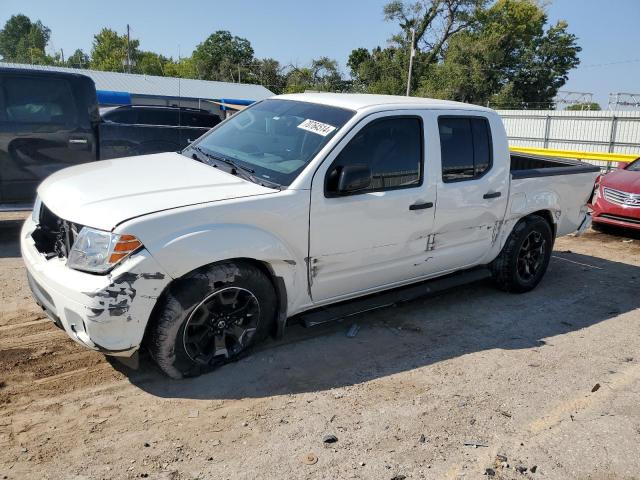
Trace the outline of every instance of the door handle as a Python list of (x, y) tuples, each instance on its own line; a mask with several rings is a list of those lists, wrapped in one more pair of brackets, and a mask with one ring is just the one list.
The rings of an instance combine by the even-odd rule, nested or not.
[(430, 202), (425, 202), (427, 203), (419, 203), (413, 204), (409, 206), (409, 210), (418, 210), (432, 208), (434, 203)]
[(490, 199), (497, 198), (501, 196), (501, 192), (491, 192), (483, 195), (483, 199)]

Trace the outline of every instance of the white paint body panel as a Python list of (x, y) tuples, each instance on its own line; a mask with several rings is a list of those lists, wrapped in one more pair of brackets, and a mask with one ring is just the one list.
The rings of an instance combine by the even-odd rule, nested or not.
[[(89, 338), (83, 344), (99, 343), (104, 349), (137, 348), (160, 288), (201, 266), (233, 258), (248, 258), (264, 263), (275, 276), (282, 278), (286, 291), (286, 316), (291, 316), (314, 307), (418, 281), (494, 260), (517, 220), (532, 212), (545, 209), (553, 213), (559, 235), (574, 231), (585, 216), (584, 206), (595, 175), (581, 174), (534, 178), (510, 181), (509, 153), (504, 128), (496, 114), (487, 108), (435, 100), (365, 95), (307, 94), (281, 97), (354, 109), (354, 117), (323, 147), (287, 189), (280, 191), (263, 187), (177, 154), (169, 153), (97, 162), (64, 170), (49, 177), (39, 188), (40, 199), (60, 218), (96, 228), (134, 235), (144, 244), (144, 261), (127, 260), (107, 277), (70, 270), (61, 262), (50, 262), (38, 256), (29, 237), (36, 225), (28, 219), (22, 233), (22, 249), (27, 269), (62, 308), (74, 301), (74, 311), (89, 323), (88, 314), (96, 305), (86, 292), (109, 288), (115, 277), (130, 270), (138, 275), (162, 272), (163, 280), (148, 283), (150, 289), (145, 302), (137, 303), (133, 323), (116, 316), (99, 325), (88, 323), (102, 343)], [(326, 199), (323, 192), (326, 168), (358, 129), (375, 118), (400, 114), (418, 115), (423, 118), (425, 139), (424, 180), (420, 187)], [(479, 180), (446, 184), (442, 182), (437, 116), (459, 114), (488, 117), (492, 130), (494, 159), (491, 171)], [(410, 212), (408, 205), (432, 201), (434, 208)], [(499, 199), (483, 200), (483, 193), (501, 191)], [(427, 242), (430, 236), (434, 247), (431, 251)]]

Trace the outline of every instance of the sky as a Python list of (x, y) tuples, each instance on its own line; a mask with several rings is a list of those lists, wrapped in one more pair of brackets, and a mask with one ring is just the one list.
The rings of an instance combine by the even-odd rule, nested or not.
[[(124, 33), (129, 22), (133, 38), (141, 40), (141, 48), (174, 57), (190, 55), (195, 46), (216, 30), (229, 30), (235, 35), (249, 39), (257, 57), (272, 57), (287, 65), (307, 65), (313, 57), (326, 56), (337, 59), (346, 73), (346, 61), (352, 49), (360, 47), (371, 48), (384, 44), (397, 28), (383, 19), (382, 8), (387, 0), (325, 0), (318, 2), (299, 0), (211, 0), (207, 1), (179, 0), (112, 0), (100, 3), (94, 0), (0, 0), (0, 26), (13, 14), (24, 13), (33, 20), (39, 19), (53, 31), (49, 49), (62, 50), (68, 57), (77, 47), (89, 52), (94, 34), (106, 26)], [(552, 0), (545, 2), (550, 21), (567, 20), (570, 31), (579, 37), (581, 66), (570, 72), (568, 81), (563, 90), (592, 92), (596, 101), (606, 108), (609, 92), (640, 92), (640, 27), (640, 0)]]

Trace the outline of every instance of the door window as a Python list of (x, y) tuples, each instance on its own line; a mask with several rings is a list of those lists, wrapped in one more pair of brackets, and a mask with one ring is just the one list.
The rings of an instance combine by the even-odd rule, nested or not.
[(130, 108), (127, 107), (123, 108), (117, 108), (106, 113), (102, 116), (104, 120), (116, 123), (127, 124), (131, 125), (137, 123), (136, 115), (136, 111)]
[(474, 179), (480, 177), (490, 169), (492, 162), (491, 139), (490, 129), (487, 120), (483, 118), (459, 117), (440, 117), (438, 120), (440, 140), (442, 165), (442, 177), (444, 182), (449, 182)]
[(178, 126), (178, 111), (173, 109), (165, 109), (142, 108), (136, 109), (137, 113), (137, 123), (145, 125), (155, 125)]
[(372, 184), (365, 190), (357, 191), (362, 193), (412, 187), (420, 185), (422, 181), (423, 145), (422, 120), (417, 117), (393, 117), (375, 120), (356, 134), (338, 156), (329, 170), (327, 181), (327, 192), (337, 191), (337, 184), (340, 168), (349, 165), (366, 165), (372, 170)]
[(9, 122), (24, 123), (69, 124), (75, 123), (76, 117), (75, 105), (70, 87), (67, 81), (59, 78), (45, 78), (8, 76), (3, 79), (3, 84), (5, 96), (4, 115), (0, 116)]
[(182, 126), (192, 127), (196, 127), (211, 128), (215, 126), (221, 122), (220, 117), (214, 114), (208, 114), (197, 112), (193, 112), (183, 111), (181, 113), (180, 122)]

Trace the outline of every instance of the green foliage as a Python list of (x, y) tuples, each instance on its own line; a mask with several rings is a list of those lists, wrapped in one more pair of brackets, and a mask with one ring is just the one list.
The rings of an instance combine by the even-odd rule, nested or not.
[(421, 77), (433, 63), (439, 61), (451, 37), (457, 33), (470, 27), (475, 21), (476, 12), (485, 4), (487, 0), (426, 0), (411, 2), (394, 0), (384, 5), (384, 20), (398, 23), (400, 31), (390, 39), (390, 44), (387, 48), (376, 47), (371, 51), (361, 48), (352, 51), (348, 64), (357, 89), (367, 91), (371, 93), (404, 94), (406, 90), (407, 76), (413, 28), (415, 32), (414, 45), (416, 49), (412, 80), (412, 89), (416, 87)]
[(316, 91), (339, 92), (349, 90), (349, 83), (343, 79), (338, 67), (337, 61), (326, 57), (322, 57), (312, 60), (310, 67), (294, 68), (290, 71), (286, 77), (286, 86), (285, 91), (288, 93), (300, 93), (309, 90)]
[(164, 76), (174, 77), (189, 78), (196, 78), (196, 71), (194, 62), (191, 57), (187, 57), (181, 59), (177, 61), (170, 59), (164, 66)]
[(429, 69), (422, 77), (418, 94), (488, 105), (498, 108), (552, 108), (551, 102), (560, 87), (566, 83), (568, 72), (580, 62), (577, 56), (580, 49), (573, 34), (567, 33), (567, 22), (559, 22), (545, 30), (547, 16), (537, 3), (530, 0), (499, 0), (489, 8), (478, 13), (476, 26), (458, 33), (451, 38), (442, 62)]
[(270, 58), (263, 59), (255, 59), (252, 63), (249, 69), (249, 75), (242, 80), (247, 83), (260, 84), (277, 94), (284, 93), (286, 86), (286, 77), (284, 73), (284, 69), (277, 60)]
[(39, 21), (33, 22), (25, 15), (20, 14), (11, 16), (0, 32), (0, 54), (5, 62), (44, 64), (54, 63), (55, 59), (48, 57), (45, 52), (45, 48), (49, 41), (51, 33), (49, 28), (45, 26)]
[(195, 66), (197, 77), (202, 79), (224, 81), (237, 81), (248, 74), (253, 59), (254, 51), (250, 43), (247, 39), (234, 36), (229, 31), (217, 31), (197, 46), (192, 56)]
[(505, 108), (518, 107), (547, 108), (560, 87), (566, 83), (568, 72), (579, 63), (578, 54), (581, 50), (574, 35), (568, 32), (566, 21), (547, 27), (548, 17), (538, 3), (533, 0), (498, 0), (489, 4), (483, 0), (425, 0), (414, 2), (393, 0), (384, 7), (385, 20), (397, 22), (400, 30), (391, 40), (391, 45), (385, 48), (377, 47), (371, 51), (361, 48), (352, 51), (348, 63), (356, 87), (360, 90), (375, 93), (404, 94), (409, 60), (411, 29), (415, 29), (416, 54), (413, 67), (412, 90), (418, 95), (482, 104)]
[(72, 55), (67, 58), (66, 62), (66, 66), (73, 68), (87, 68), (90, 63), (90, 56), (80, 49), (76, 49)]
[[(103, 28), (99, 33), (95, 35), (91, 52), (91, 61), (90, 65), (92, 69), (98, 70), (123, 72), (127, 70), (127, 39), (126, 35), (120, 35), (114, 30), (107, 28)], [(139, 40), (135, 39), (131, 39), (129, 43), (129, 53), (132, 64), (136, 65), (140, 59)]]
[(138, 59), (133, 72), (149, 75), (164, 76), (167, 64), (172, 60), (154, 52), (148, 51), (141, 51), (138, 55)]
[(602, 110), (600, 105), (598, 104), (600, 103), (592, 102), (587, 102), (585, 103), (581, 103), (570, 105), (566, 107), (566, 110), (573, 111), (585, 111), (583, 110), (592, 111), (598, 111)]

